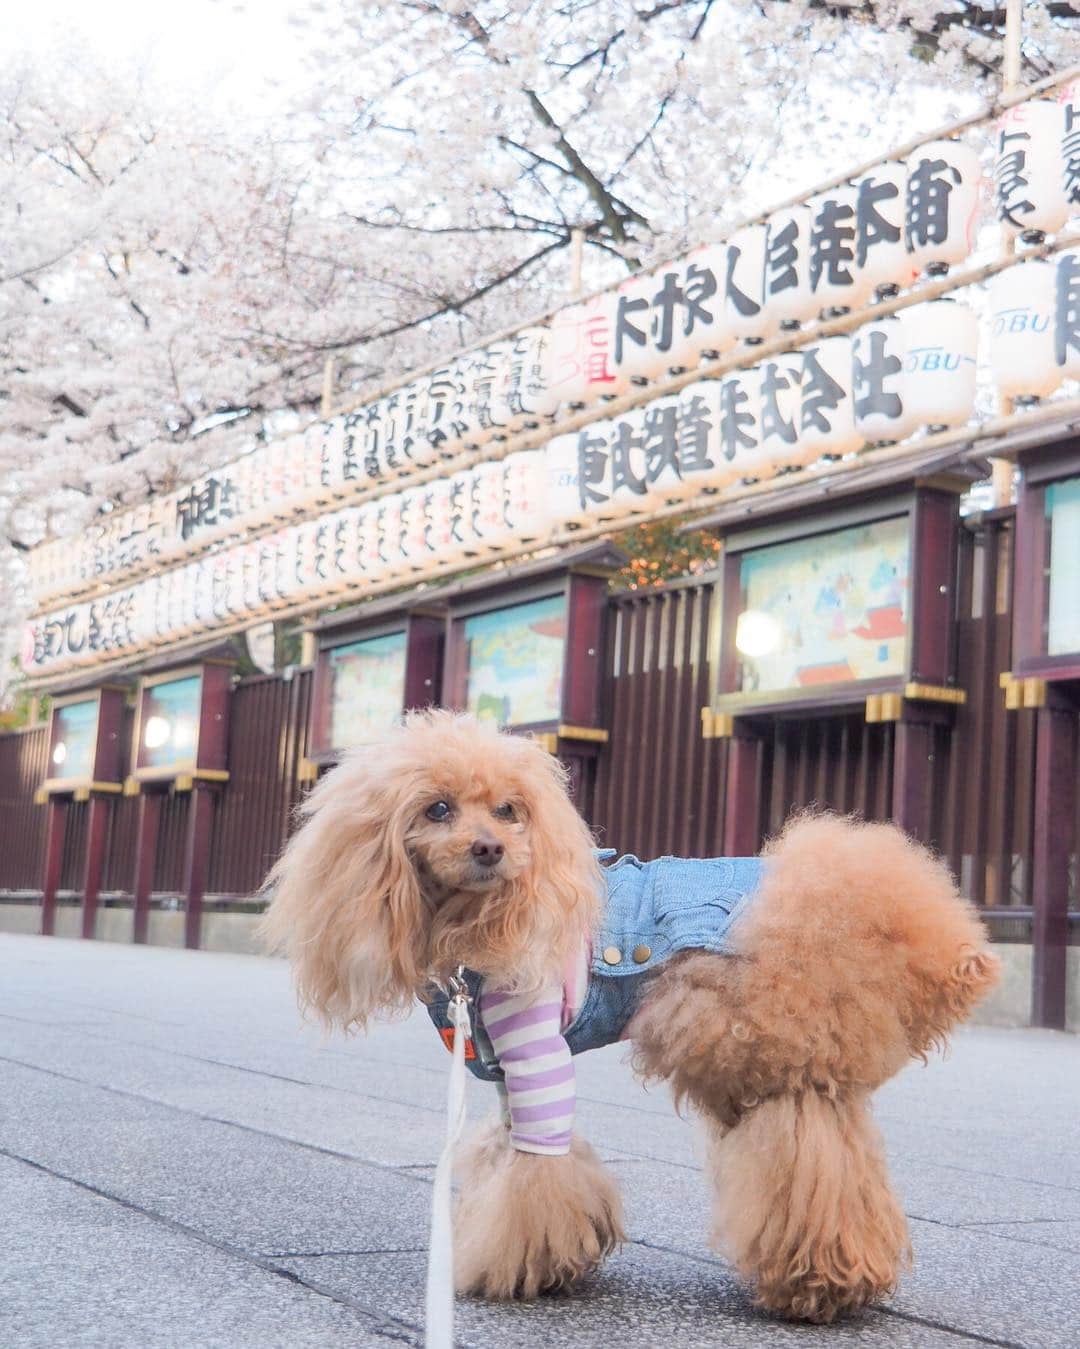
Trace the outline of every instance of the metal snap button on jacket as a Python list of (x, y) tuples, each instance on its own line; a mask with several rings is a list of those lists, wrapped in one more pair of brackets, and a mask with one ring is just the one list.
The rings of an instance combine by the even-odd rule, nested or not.
[(651, 947), (645, 944), (636, 946), (632, 953), (633, 961), (638, 964), (643, 964), (647, 962), (652, 954)]
[(603, 958), (606, 963), (610, 965), (618, 965), (622, 959), (622, 952), (618, 947), (610, 946), (603, 950)]

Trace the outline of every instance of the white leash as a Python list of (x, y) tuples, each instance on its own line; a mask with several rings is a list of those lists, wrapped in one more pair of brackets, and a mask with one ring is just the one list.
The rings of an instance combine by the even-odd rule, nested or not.
[(448, 1015), (455, 1032), (448, 1095), (447, 1139), (438, 1162), (434, 1181), (426, 1299), (426, 1349), (452, 1349), (454, 1306), (453, 1261), (451, 1212), (451, 1182), (454, 1151), (465, 1124), (465, 1043), (471, 1028), (468, 1010), (469, 995), (461, 969), (449, 981), (450, 997)]

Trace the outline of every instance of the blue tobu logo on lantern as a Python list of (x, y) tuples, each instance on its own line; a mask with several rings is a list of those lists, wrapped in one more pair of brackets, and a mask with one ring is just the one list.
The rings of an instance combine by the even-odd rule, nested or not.
[(1050, 325), (1050, 313), (1041, 313), (1029, 306), (1001, 310), (994, 313), (993, 328), (993, 336), (1000, 336), (1006, 333), (1017, 334), (1028, 332), (1035, 334), (1046, 332)]

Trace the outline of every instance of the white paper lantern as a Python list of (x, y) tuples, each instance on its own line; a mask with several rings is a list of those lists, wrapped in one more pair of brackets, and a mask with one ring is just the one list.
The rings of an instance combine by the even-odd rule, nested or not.
[(771, 471), (761, 450), (760, 411), (760, 373), (757, 368), (729, 372), (720, 382), (718, 431), (720, 452), (735, 481), (754, 480), (767, 475)]
[(768, 227), (764, 224), (754, 224), (737, 231), (727, 242), (726, 266), (724, 288), (724, 305), (728, 329), (740, 339), (752, 341), (763, 339), (772, 329), (773, 319), (771, 311), (766, 308), (764, 302), (768, 245)]
[(904, 235), (907, 181), (907, 165), (900, 161), (886, 161), (861, 176), (856, 183), (856, 224), (855, 263), (869, 292), (891, 294), (911, 284), (917, 274), (906, 246)]
[(1055, 274), (1054, 339), (1055, 361), (1065, 379), (1080, 379), (1080, 252), (1070, 251), (1057, 254), (1052, 264)]
[(464, 392), (464, 413), (467, 426), (464, 436), (466, 448), (478, 448), (495, 437), (504, 437), (508, 432), (511, 413), (504, 396), (508, 380), (509, 342), (499, 342), (466, 353), (459, 361)]
[(864, 438), (855, 425), (852, 391), (852, 345), (850, 337), (842, 335), (829, 337), (802, 349), (802, 368), (800, 410), (800, 431), (797, 463), (808, 465), (823, 455), (840, 456), (861, 446)]
[(732, 463), (725, 458), (720, 441), (721, 391), (722, 380), (708, 379), (686, 386), (678, 396), (678, 431), (679, 457), (684, 492), (687, 497), (703, 493), (715, 493), (736, 480), (736, 472)]
[(990, 355), (993, 377), (999, 393), (1006, 398), (1027, 399), (1046, 396), (1057, 388), (1063, 377), (1063, 368), (1056, 360), (1055, 325), (1055, 268), (1050, 262), (1030, 259), (1016, 264), (992, 277), (989, 294), (989, 310), (991, 325)]
[(541, 448), (513, 452), (504, 459), (504, 479), (505, 515), (515, 540), (530, 543), (546, 538), (550, 532), (551, 524), (547, 490), (547, 465), (545, 453)]
[[(679, 294), (678, 279), (674, 269), (668, 268), (665, 273), (642, 273), (627, 278), (615, 289), (613, 298), (614, 314), (612, 369), (623, 382), (640, 385), (655, 380), (665, 373), (671, 360), (672, 340), (679, 317), (679, 306), (674, 297)], [(662, 293), (665, 283), (671, 290), (665, 304)]]
[(535, 426), (554, 415), (558, 407), (558, 399), (548, 387), (550, 333), (546, 327), (532, 326), (521, 330), (506, 342), (507, 358), (503, 366), (502, 382), (499, 392), (501, 405), (506, 409), (508, 431)]
[(345, 417), (337, 417), (325, 422), (315, 423), (308, 432), (315, 437), (318, 445), (320, 464), (320, 500), (342, 499), (349, 493), (345, 473)]
[(908, 411), (905, 381), (905, 367), (907, 359), (907, 328), (899, 315), (887, 315), (865, 324), (853, 335), (852, 346), (854, 411), (856, 428), (864, 439), (871, 443), (900, 441), (912, 432), (917, 425)]
[(809, 255), (809, 278), (811, 290), (819, 311), (844, 311), (854, 309), (868, 297), (870, 286), (856, 263), (856, 247), (857, 193), (853, 186), (841, 186), (822, 193), (811, 201), (812, 220)]
[(1068, 212), (1073, 214), (1080, 205), (1080, 81), (1072, 81), (1059, 89), (1058, 96), (1062, 109), (1061, 171), (1063, 192)]
[(795, 327), (816, 317), (819, 308), (810, 285), (810, 248), (812, 225), (812, 211), (805, 204), (773, 212), (768, 221), (763, 303), (768, 316), (771, 329)]
[(979, 200), (980, 170), (978, 155), (973, 148), (958, 140), (936, 140), (924, 145), (906, 159), (908, 174), (905, 210), (905, 245), (916, 270), (939, 274), (968, 257), (974, 245)]
[(463, 544), (454, 534), (451, 508), (452, 496), (452, 484), (450, 478), (439, 478), (425, 484), (425, 517), (428, 540), (428, 548), (435, 564), (441, 567), (459, 563), (466, 556)]
[(801, 352), (783, 352), (758, 365), (759, 442), (762, 461), (770, 465), (770, 472), (801, 462), (799, 451), (802, 363)]
[(1006, 232), (1013, 235), (1021, 234), (1038, 242), (1044, 234), (1058, 231), (1066, 221), (1068, 210), (1065, 192), (1062, 150), (1065, 131), (1065, 111), (1060, 103), (1045, 99), (1033, 99), (1005, 110), (998, 122), (994, 179), (997, 214)]
[(693, 495), (697, 489), (683, 473), (680, 431), (681, 395), (675, 394), (655, 399), (641, 409), (647, 500), (651, 510)]
[(734, 348), (738, 339), (730, 324), (725, 304), (725, 286), (727, 271), (727, 244), (722, 242), (701, 246), (684, 257), (679, 267), (679, 279), (683, 297), (683, 317), (678, 342), (678, 367), (693, 368), (700, 358), (712, 359)]
[(516, 542), (505, 512), (505, 468), (502, 461), (486, 461), (477, 465), (472, 472), (472, 490), (474, 514), (474, 531), (483, 550), (490, 552), (504, 551)]
[(401, 545), (401, 493), (392, 493), (375, 501), (375, 524), (380, 554), (389, 576), (400, 576), (406, 574), (409, 570), (404, 561)]
[(580, 485), (580, 466), (578, 452), (578, 432), (571, 432), (552, 438), (544, 447), (547, 483), (547, 497), (553, 529), (557, 531), (579, 528), (591, 521), (591, 516), (581, 498)]
[(927, 426), (933, 429), (963, 425), (972, 416), (975, 406), (979, 323), (976, 313), (967, 303), (950, 298), (941, 298), (903, 311), (902, 322), (905, 336), (904, 395), (905, 412), (916, 427)]
[(425, 534), (424, 493), (423, 486), (405, 489), (400, 495), (400, 531), (398, 543), (398, 553), (407, 570), (414, 572), (423, 571), (428, 561)]
[(614, 332), (615, 302), (611, 294), (602, 294), (558, 311), (550, 321), (547, 386), (561, 404), (584, 405), (600, 398), (625, 392), (628, 386), (627, 378), (614, 369)]
[(588, 435), (592, 448), (582, 466), (591, 476), (590, 488), (599, 497), (606, 493), (608, 499), (595, 501), (597, 517), (622, 519), (647, 512), (662, 502), (662, 496), (650, 491), (647, 475), (645, 408), (636, 407), (608, 420), (583, 429), (579, 436)]

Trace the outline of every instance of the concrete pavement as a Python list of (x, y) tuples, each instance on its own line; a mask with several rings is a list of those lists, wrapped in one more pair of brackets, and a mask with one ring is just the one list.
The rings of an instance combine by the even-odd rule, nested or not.
[[(296, 1349), (420, 1343), (430, 1182), (441, 1143), (448, 1057), (421, 1014), (355, 1042), (300, 1029), (285, 966), (262, 958), (0, 935), (0, 1348), (29, 1349), (100, 1346), (110, 1349)], [(916, 1267), (889, 1305), (839, 1328), (787, 1326), (756, 1314), (728, 1267), (707, 1247), (708, 1207), (693, 1126), (674, 1117), (664, 1091), (643, 1092), (614, 1048), (579, 1059), (580, 1124), (615, 1168), (626, 1193), (631, 1240), (581, 1292), (525, 1306), (458, 1301), (458, 1342), (478, 1346), (800, 1346), (957, 1346), (983, 1344), (1074, 1349), (1080, 1337), (1080, 1039), (1048, 1032), (975, 1028), (960, 1034), (950, 1059), (911, 1068), (879, 1094), (878, 1112), (916, 1247)], [(472, 1113), (490, 1110), (490, 1089), (469, 1081)]]

